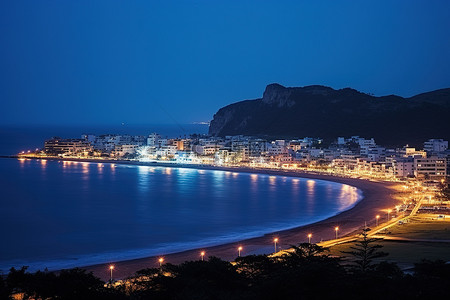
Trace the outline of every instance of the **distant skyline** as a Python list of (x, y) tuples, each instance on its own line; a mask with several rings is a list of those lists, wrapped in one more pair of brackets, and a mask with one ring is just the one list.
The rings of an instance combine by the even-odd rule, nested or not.
[(4, 1), (0, 3), (0, 125), (106, 125), (117, 126), (121, 124), (181, 124), (210, 121), (219, 108), (238, 101), (261, 97), (266, 85), (275, 82), (286, 86), (325, 85), (337, 89), (349, 87), (378, 96), (393, 94), (406, 97), (450, 86), (450, 1), (210, 1), (136, 1), (130, 2), (108, 1)]

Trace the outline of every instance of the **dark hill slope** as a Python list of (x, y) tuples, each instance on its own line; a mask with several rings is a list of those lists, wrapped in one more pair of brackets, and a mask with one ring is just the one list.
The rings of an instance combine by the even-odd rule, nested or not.
[(278, 84), (269, 84), (266, 89), (261, 99), (241, 101), (222, 108), (215, 114), (208, 131), (212, 135), (220, 136), (241, 134), (258, 136), (291, 138), (300, 137), (321, 137), (328, 140), (341, 136), (357, 135), (369, 138), (374, 137), (378, 143), (387, 145), (420, 144), (428, 138), (439, 138), (450, 139), (450, 89), (444, 89), (422, 94), (409, 98), (405, 98), (393, 95), (380, 97), (376, 97), (348, 88), (337, 90), (323, 86), (313, 86), (286, 88)]

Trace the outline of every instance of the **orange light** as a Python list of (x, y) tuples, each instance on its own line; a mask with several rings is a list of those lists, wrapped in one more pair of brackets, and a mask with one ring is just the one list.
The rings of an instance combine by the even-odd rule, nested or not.
[(243, 249), (241, 245), (239, 248), (238, 246), (238, 250), (241, 251)]
[(200, 254), (202, 255), (200, 256), (204, 256), (205, 254), (205, 252), (203, 250)]
[(115, 268), (114, 265), (110, 265), (109, 269), (112, 270)]
[(339, 229), (339, 227), (335, 227), (335, 231), (338, 231)]
[(278, 238), (274, 238), (274, 242), (278, 242)]
[(159, 258), (159, 262), (161, 263), (165, 260), (163, 258)]
[(308, 238), (311, 238), (312, 236), (311, 232), (309, 235), (308, 233)]

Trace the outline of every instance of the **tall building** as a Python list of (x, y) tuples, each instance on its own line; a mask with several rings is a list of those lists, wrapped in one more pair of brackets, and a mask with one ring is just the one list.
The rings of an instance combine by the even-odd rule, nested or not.
[(158, 143), (161, 138), (161, 136), (160, 135), (156, 133), (153, 133), (149, 135), (147, 139), (147, 145), (153, 147), (158, 146)]
[(447, 173), (447, 163), (445, 158), (433, 157), (427, 158), (414, 158), (414, 175), (419, 178), (440, 179), (445, 177)]

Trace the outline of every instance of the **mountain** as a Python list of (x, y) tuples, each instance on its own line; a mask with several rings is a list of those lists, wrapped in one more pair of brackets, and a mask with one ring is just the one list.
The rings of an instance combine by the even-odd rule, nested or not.
[(253, 100), (246, 100), (231, 104), (220, 109), (214, 116), (209, 128), (209, 134), (214, 136), (237, 135), (248, 135), (266, 137), (295, 138), (306, 137), (320, 137), (330, 141), (340, 136), (346, 137), (356, 135), (368, 138), (374, 137), (378, 144), (394, 146), (409, 145), (420, 145), (429, 138), (437, 138), (450, 139), (450, 88), (433, 91), (406, 98), (394, 95), (378, 97), (363, 93), (350, 88), (336, 90), (329, 87), (317, 85), (301, 87), (287, 87), (277, 84), (271, 84), (266, 87), (262, 98)]

